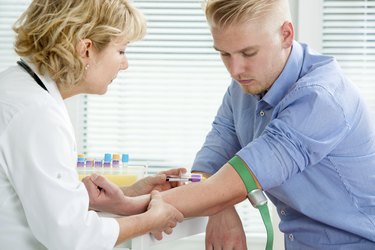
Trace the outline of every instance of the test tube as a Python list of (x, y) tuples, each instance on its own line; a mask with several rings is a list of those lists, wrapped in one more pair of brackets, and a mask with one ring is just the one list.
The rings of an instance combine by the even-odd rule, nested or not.
[(78, 154), (77, 161), (77, 167), (81, 167), (80, 168), (85, 166), (85, 159), (84, 154)]
[(124, 168), (128, 166), (129, 160), (129, 155), (127, 154), (122, 154), (122, 156), (121, 167), (125, 167)]
[(203, 178), (201, 174), (183, 174), (179, 176), (167, 176), (167, 178), (166, 180), (170, 182), (199, 182), (203, 180)]
[(103, 165), (105, 168), (111, 167), (112, 155), (108, 153), (107, 152), (104, 156), (104, 160)]
[(114, 153), (112, 156), (112, 167), (114, 168), (118, 168), (120, 165), (120, 154)]
[(100, 159), (95, 159), (94, 162), (94, 167), (97, 168), (102, 168), (102, 160)]
[(92, 168), (94, 165), (94, 160), (91, 158), (87, 158), (85, 164), (86, 164), (86, 168)]

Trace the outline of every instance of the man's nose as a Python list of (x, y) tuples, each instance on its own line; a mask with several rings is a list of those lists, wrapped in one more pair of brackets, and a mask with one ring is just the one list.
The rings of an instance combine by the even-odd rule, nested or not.
[(231, 59), (230, 57), (228, 68), (229, 71), (232, 76), (237, 76), (243, 74), (245, 70), (245, 65), (243, 60), (239, 57), (232, 57)]

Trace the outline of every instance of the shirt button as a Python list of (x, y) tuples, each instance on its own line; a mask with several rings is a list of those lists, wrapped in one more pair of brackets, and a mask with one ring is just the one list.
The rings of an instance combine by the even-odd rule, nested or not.
[(293, 242), (294, 238), (293, 234), (289, 234), (288, 237), (291, 242), (292, 240)]
[(285, 210), (281, 210), (280, 212), (282, 216), (286, 216), (286, 214)]
[(265, 113), (262, 109), (259, 114), (260, 114), (261, 118), (262, 117), (266, 114)]

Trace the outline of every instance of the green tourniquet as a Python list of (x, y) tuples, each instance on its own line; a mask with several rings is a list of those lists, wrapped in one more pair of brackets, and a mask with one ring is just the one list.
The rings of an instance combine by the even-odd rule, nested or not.
[(267, 235), (267, 237), (266, 250), (272, 250), (273, 246), (273, 231), (272, 224), (269, 211), (268, 208), (267, 203), (257, 208), (259, 209), (259, 210), (264, 224), (266, 229)]
[[(242, 160), (239, 156), (234, 156), (233, 158), (228, 161), (228, 162), (237, 172), (241, 178), (245, 185), (248, 193), (255, 189), (258, 189), (257, 185), (247, 166)], [(273, 230), (270, 216), (268, 208), (267, 203), (258, 207), (264, 224), (266, 229), (267, 235), (267, 237), (266, 250), (272, 250), (273, 246)]]

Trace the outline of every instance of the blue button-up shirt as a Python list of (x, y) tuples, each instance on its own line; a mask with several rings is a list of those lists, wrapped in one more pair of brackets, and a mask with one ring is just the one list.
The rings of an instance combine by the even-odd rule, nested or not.
[(236, 154), (245, 161), (277, 208), (281, 221), (279, 227), (285, 234), (286, 249), (375, 249), (375, 131), (366, 105), (357, 88), (344, 75), (334, 58), (314, 53), (305, 45), (294, 42), (291, 54), (282, 73), (264, 96), (251, 95), (243, 93), (238, 83), (233, 81), (228, 89), (202, 149), (198, 152), (192, 170), (214, 173)]

